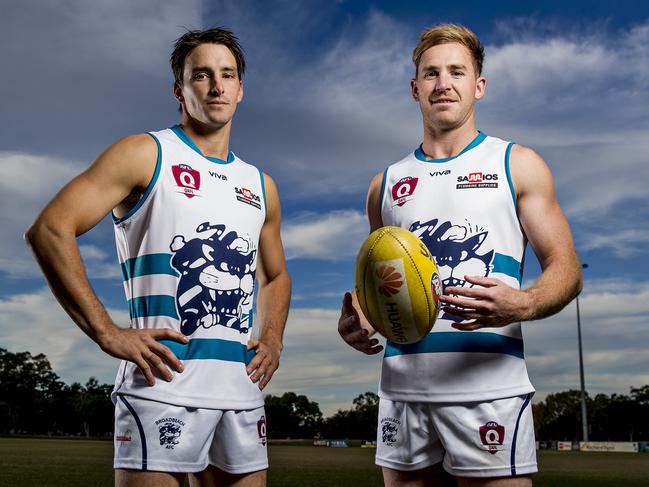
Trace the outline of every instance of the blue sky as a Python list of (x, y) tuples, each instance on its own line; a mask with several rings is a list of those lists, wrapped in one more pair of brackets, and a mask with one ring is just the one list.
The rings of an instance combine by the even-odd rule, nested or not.
[[(368, 230), (364, 215), (365, 192), (371, 177), (421, 143), (422, 131), (418, 106), (410, 100), (408, 82), (414, 70), (409, 57), (422, 29), (436, 22), (452, 21), (466, 24), (478, 34), (486, 48), (487, 95), (477, 106), (477, 125), (482, 131), (535, 148), (553, 169), (559, 199), (571, 224), (580, 258), (589, 264), (581, 299), (587, 389), (592, 393), (628, 393), (629, 387), (649, 384), (649, 264), (649, 200), (646, 187), (649, 180), (649, 8), (646, 2), (460, 2), (437, 10), (419, 2), (389, 2), (194, 1), (176, 2), (142, 1), (54, 2), (36, 0), (7, 5), (0, 20), (3, 109), (6, 118), (0, 136), (0, 193), (2, 233), (0, 237), (0, 348), (46, 354), (63, 380), (85, 382), (90, 375), (111, 383), (118, 364), (81, 333), (56, 304), (20, 236), (39, 210), (65, 182), (84, 169), (104, 148), (123, 135), (163, 128), (178, 121), (168, 58), (173, 41), (187, 29), (226, 25), (238, 34), (247, 56), (244, 99), (235, 117), (232, 142), (233, 152), (275, 177), (284, 211), (283, 235), (295, 288), (281, 366), (268, 391), (277, 395), (288, 390), (309, 395), (328, 414), (347, 406), (358, 393), (376, 390), (380, 360), (348, 349), (337, 336), (336, 325), (342, 293), (353, 286), (354, 256)], [(573, 302), (557, 316), (524, 325), (528, 366), (540, 400), (548, 393), (579, 387), (575, 307)], [(116, 322), (126, 326), (128, 320), (110, 220), (79, 239), (93, 285)], [(525, 274), (527, 285), (538, 275), (538, 265), (530, 253)]]

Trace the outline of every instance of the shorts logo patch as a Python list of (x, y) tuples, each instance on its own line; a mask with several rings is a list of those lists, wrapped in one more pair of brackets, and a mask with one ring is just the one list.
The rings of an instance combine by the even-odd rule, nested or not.
[(115, 438), (117, 442), (128, 442), (132, 441), (132, 433), (130, 430), (126, 430), (126, 431), (118, 433)]
[(174, 449), (174, 447), (180, 443), (179, 437), (180, 438), (182, 431), (182, 427), (186, 426), (184, 422), (176, 418), (164, 418), (156, 421), (155, 424), (158, 426), (160, 435), (159, 437), (160, 445), (165, 447), (167, 449)]
[(397, 442), (397, 438), (398, 430), (400, 423), (399, 419), (389, 417), (385, 417), (380, 420), (382, 441), (386, 446), (393, 446)]
[(259, 444), (266, 446), (267, 442), (266, 426), (265, 417), (266, 416), (261, 416), (257, 423), (257, 429), (259, 440)]
[(503, 444), (505, 435), (505, 430), (503, 426), (494, 421), (490, 421), (479, 427), (479, 434), (482, 444), (487, 447), (486, 450), (493, 454), (498, 452), (504, 450)]

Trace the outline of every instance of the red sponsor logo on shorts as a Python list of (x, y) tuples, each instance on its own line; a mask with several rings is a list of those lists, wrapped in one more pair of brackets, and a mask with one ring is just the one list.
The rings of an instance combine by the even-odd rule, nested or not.
[(117, 442), (128, 442), (132, 441), (131, 431), (127, 429), (127, 431), (118, 433), (115, 438)]
[(257, 432), (258, 430), (259, 443), (264, 446), (266, 446), (267, 440), (267, 438), (265, 416), (261, 416), (257, 423)]
[(487, 451), (494, 454), (503, 449), (502, 445), (503, 445), (505, 434), (504, 426), (500, 425), (494, 421), (490, 421), (479, 427), (479, 433), (482, 444), (487, 447)]

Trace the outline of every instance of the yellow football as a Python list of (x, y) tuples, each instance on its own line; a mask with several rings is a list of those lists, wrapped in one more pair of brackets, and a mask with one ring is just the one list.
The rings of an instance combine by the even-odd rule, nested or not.
[(356, 264), (356, 294), (363, 313), (373, 327), (383, 336), (396, 343), (406, 344), (416, 342), (428, 334), (436, 321), (439, 308), (439, 297), (442, 293), (442, 285), (435, 260), (426, 246), (417, 236), (402, 227), (386, 226), (371, 233), (360, 249)]

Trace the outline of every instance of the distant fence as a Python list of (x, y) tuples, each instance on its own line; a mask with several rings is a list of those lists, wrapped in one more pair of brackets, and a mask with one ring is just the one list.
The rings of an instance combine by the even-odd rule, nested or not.
[(580, 442), (562, 441), (537, 441), (536, 449), (545, 450), (570, 451), (599, 452), (617, 452), (626, 453), (649, 452), (649, 442), (621, 442), (599, 441)]
[(349, 447), (349, 442), (346, 440), (328, 440), (322, 439), (320, 440), (314, 440), (313, 443), (314, 446), (332, 447), (337, 448), (344, 448)]

